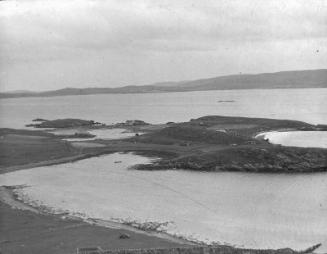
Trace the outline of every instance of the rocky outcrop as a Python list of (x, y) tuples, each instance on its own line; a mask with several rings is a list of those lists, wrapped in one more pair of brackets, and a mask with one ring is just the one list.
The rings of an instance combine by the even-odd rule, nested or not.
[(146, 121), (138, 120), (126, 120), (125, 122), (113, 124), (115, 125), (112, 126), (117, 128), (123, 127), (127, 127), (144, 126), (149, 125), (149, 123), (144, 122)]
[[(34, 124), (30, 124), (26, 125), (27, 127), (42, 128), (65, 128), (80, 127), (84, 126), (88, 127), (102, 125), (104, 125), (100, 123), (92, 120), (72, 119), (62, 119), (52, 120), (48, 120), (40, 119), (42, 120), (41, 123)], [(37, 119), (33, 119), (36, 121), (37, 121)]]
[(238, 147), (228, 148), (206, 153), (196, 154), (158, 161), (152, 164), (142, 165), (138, 165), (135, 169), (148, 170), (179, 169), (202, 171), (227, 171), (250, 172), (260, 172), (273, 173), (282, 172), (286, 173), (307, 172), (318, 172), (327, 171), (327, 151), (323, 149), (295, 148), (291, 147), (274, 147), (274, 146), (262, 148), (256, 147), (246, 147)]

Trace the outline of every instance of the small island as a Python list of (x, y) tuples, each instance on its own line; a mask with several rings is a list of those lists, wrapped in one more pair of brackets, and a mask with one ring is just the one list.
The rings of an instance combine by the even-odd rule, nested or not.
[(27, 123), (26, 127), (43, 128), (63, 128), (82, 127), (104, 126), (102, 125), (105, 125), (100, 123), (92, 120), (71, 119), (64, 119), (48, 120), (40, 118), (36, 118), (31, 121), (36, 122), (38, 123), (28, 124)]

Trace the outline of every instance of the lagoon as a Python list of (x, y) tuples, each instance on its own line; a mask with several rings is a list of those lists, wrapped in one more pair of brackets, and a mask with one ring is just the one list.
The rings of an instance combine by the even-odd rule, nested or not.
[(47, 132), (52, 133), (56, 135), (68, 136), (73, 135), (76, 133), (88, 133), (96, 136), (89, 138), (63, 138), (63, 140), (70, 141), (83, 141), (101, 139), (105, 140), (122, 139), (131, 137), (135, 136), (136, 133), (129, 131), (125, 129), (119, 128), (107, 129), (109, 128), (97, 129), (90, 129), (86, 130), (82, 128), (78, 129), (78, 128), (74, 129), (61, 129), (51, 130)]

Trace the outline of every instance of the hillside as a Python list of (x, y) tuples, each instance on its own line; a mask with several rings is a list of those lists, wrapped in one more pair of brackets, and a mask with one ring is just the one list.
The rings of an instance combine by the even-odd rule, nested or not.
[(33, 97), (61, 96), (70, 95), (106, 94), (133, 93), (149, 93), (172, 92), (198, 91), (215, 90), (251, 89), (304, 88), (327, 88), (327, 69), (322, 69), (320, 70), (285, 71), (281, 72), (257, 74), (244, 74), (224, 76), (190, 81), (172, 82), (165, 82), (148, 85), (138, 86), (127, 86), (115, 88), (85, 88), (81, 89), (77, 88), (66, 88), (57, 90), (42, 92), (30, 92), (0, 93), (0, 98)]

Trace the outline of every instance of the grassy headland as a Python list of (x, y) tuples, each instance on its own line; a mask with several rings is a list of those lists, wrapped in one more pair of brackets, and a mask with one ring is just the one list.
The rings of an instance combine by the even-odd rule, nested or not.
[(32, 163), (36, 163), (42, 161), (46, 161), (60, 159), (64, 157), (70, 157), (78, 154), (78, 152), (73, 148), (69, 142), (63, 141), (57, 138), (52, 134), (41, 131), (6, 129), (0, 129), (0, 151), (1, 149), (0, 158), (0, 168), (4, 168), (16, 165), (24, 165)]

